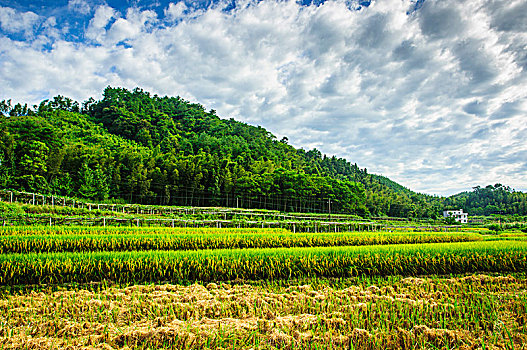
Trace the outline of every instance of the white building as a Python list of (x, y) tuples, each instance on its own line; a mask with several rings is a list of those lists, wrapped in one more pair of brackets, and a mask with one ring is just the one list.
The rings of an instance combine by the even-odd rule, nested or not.
[(468, 213), (464, 213), (462, 209), (458, 209), (460, 210), (449, 210), (443, 211), (443, 215), (445, 218), (452, 217), (456, 220), (455, 221), (462, 223), (467, 223), (468, 221)]

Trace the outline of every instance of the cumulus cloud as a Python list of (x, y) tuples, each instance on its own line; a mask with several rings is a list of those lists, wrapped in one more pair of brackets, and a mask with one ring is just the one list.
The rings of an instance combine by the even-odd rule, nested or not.
[(317, 6), (303, 6), (293, 1), (247, 2), (227, 11), (220, 5), (198, 10), (186, 6), (183, 2), (171, 3), (163, 9), (164, 19), (160, 20), (154, 11), (135, 8), (119, 10), (103, 5), (96, 8), (85, 33), (88, 43), (71, 43), (64, 39), (54, 39), (52, 49), (44, 50), (31, 41), (17, 41), (0, 36), (0, 82), (4, 88), (1, 97), (30, 102), (59, 93), (81, 100), (91, 96), (97, 97), (107, 84), (132, 88), (138, 86), (159, 94), (179, 95), (214, 109), (221, 115), (264, 126), (279, 137), (287, 136), (292, 144), (306, 148), (318, 147), (322, 152), (347, 158), (372, 172), (381, 173), (415, 190), (443, 194), (470, 188), (474, 185), (500, 182), (519, 188), (527, 188), (524, 157), (527, 152), (527, 144), (524, 140), (527, 85), (527, 31), (520, 15), (524, 1), (503, 2), (490, 0), (427, 1), (416, 11), (414, 1), (373, 1), (369, 7), (350, 6), (348, 1), (327, 1)]
[(106, 28), (110, 22), (118, 13), (113, 8), (106, 5), (102, 5), (97, 8), (93, 17), (90, 21), (88, 27), (86, 31), (86, 37), (96, 42), (101, 42), (106, 34)]
[(18, 33), (23, 32), (27, 36), (31, 36), (36, 26), (39, 24), (40, 20), (39, 16), (35, 13), (30, 11), (26, 12), (20, 12), (8, 7), (4, 7), (0, 6), (0, 28), (4, 31), (8, 33)]
[(132, 8), (127, 11), (126, 18), (118, 18), (107, 32), (107, 38), (110, 43), (117, 43), (123, 41), (128, 41), (137, 37), (149, 27), (147, 26), (157, 19), (157, 14), (153, 11), (142, 11)]
[(170, 21), (174, 21), (180, 18), (185, 11), (187, 10), (187, 5), (183, 2), (178, 2), (177, 4), (171, 3), (169, 5), (165, 10), (164, 13), (166, 18)]

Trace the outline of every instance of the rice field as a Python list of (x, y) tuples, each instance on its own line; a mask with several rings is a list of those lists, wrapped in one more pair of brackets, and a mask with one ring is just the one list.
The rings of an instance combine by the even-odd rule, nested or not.
[(159, 228), (155, 229), (134, 228), (118, 229), (114, 228), (84, 227), (65, 229), (45, 228), (33, 229), (24, 228), (19, 231), (10, 228), (6, 230), (0, 230), (0, 254), (16, 253), (120, 251), (177, 250), (227, 249), (252, 248), (316, 247), (400, 244), (425, 243), (466, 242), (483, 240), (481, 235), (470, 233), (428, 233), (410, 232), (406, 233), (370, 232), (308, 233), (295, 233), (282, 229), (263, 230), (259, 229), (168, 229)]
[(316, 279), (281, 282), (274, 281), (251, 284), (217, 283), (182, 285), (136, 285), (125, 287), (94, 285), (90, 288), (49, 290), (45, 289), (22, 294), (9, 295), (0, 301), (0, 344), (3, 349), (524, 349), (527, 342), (527, 280), (524, 275), (487, 275), (477, 274), (463, 277), (364, 277), (332, 280)]
[(248, 280), (267, 280), (312, 277), (346, 277), (366, 275), (399, 275), (410, 276), (434, 274), (462, 273), (482, 271), (497, 272), (518, 272), (527, 271), (527, 242), (507, 241), (487, 241), (483, 242), (415, 244), (305, 248), (227, 249), (188, 251), (141, 251), (119, 252), (0, 254), (0, 284), (7, 285), (78, 282), (83, 283), (106, 280), (122, 283), (140, 283), (162, 281), (177, 283), (186, 283), (190, 281), (224, 281), (237, 279)]
[(265, 229), (70, 227), (0, 227), (0, 349), (368, 349), (527, 349), (527, 241), (522, 234), (489, 236), (471, 232), (354, 232), (296, 233), (281, 229)]

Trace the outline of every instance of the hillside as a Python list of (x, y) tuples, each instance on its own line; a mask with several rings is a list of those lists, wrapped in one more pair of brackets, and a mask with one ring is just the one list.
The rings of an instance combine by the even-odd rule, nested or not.
[(496, 184), (483, 187), (475, 186), (472, 191), (464, 192), (446, 198), (444, 202), (445, 207), (450, 209), (461, 208), (470, 215), (490, 215), (494, 214), (517, 215), (527, 215), (527, 193), (516, 191), (508, 186), (500, 184)]
[(137, 89), (131, 91), (121, 88), (107, 87), (100, 101), (90, 99), (81, 104), (60, 95), (32, 109), (19, 104), (12, 107), (9, 101), (2, 101), (3, 117), (0, 124), (0, 187), (80, 197), (96, 200), (107, 200), (159, 204), (264, 208), (300, 212), (329, 212), (350, 213), (365, 216), (431, 217), (439, 214), (442, 206), (436, 197), (418, 194), (382, 176), (373, 175), (344, 159), (323, 155), (320, 151), (297, 149), (287, 144), (287, 139), (278, 140), (267, 130), (230, 119), (220, 119), (214, 110), (207, 111), (199, 104), (189, 102), (179, 97), (162, 97)]

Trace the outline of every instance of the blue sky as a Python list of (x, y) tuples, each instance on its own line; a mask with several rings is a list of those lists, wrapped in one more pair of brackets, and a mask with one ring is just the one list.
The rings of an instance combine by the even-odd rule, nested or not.
[(104, 1), (100, 0), (28, 1), (0, 0), (0, 98), (33, 104), (59, 94), (82, 101), (90, 97), (100, 98), (105, 86), (140, 87), (161, 95), (178, 95), (217, 111), (220, 116), (263, 126), (279, 137), (287, 136), (291, 144), (307, 149), (315, 147), (325, 153), (342, 157), (418, 191), (437, 194), (450, 194), (479, 185), (502, 183), (521, 190), (527, 189), (527, 144), (525, 140), (527, 103), (527, 5), (526, 1), (465, 0), (419, 1), (277, 1)]

